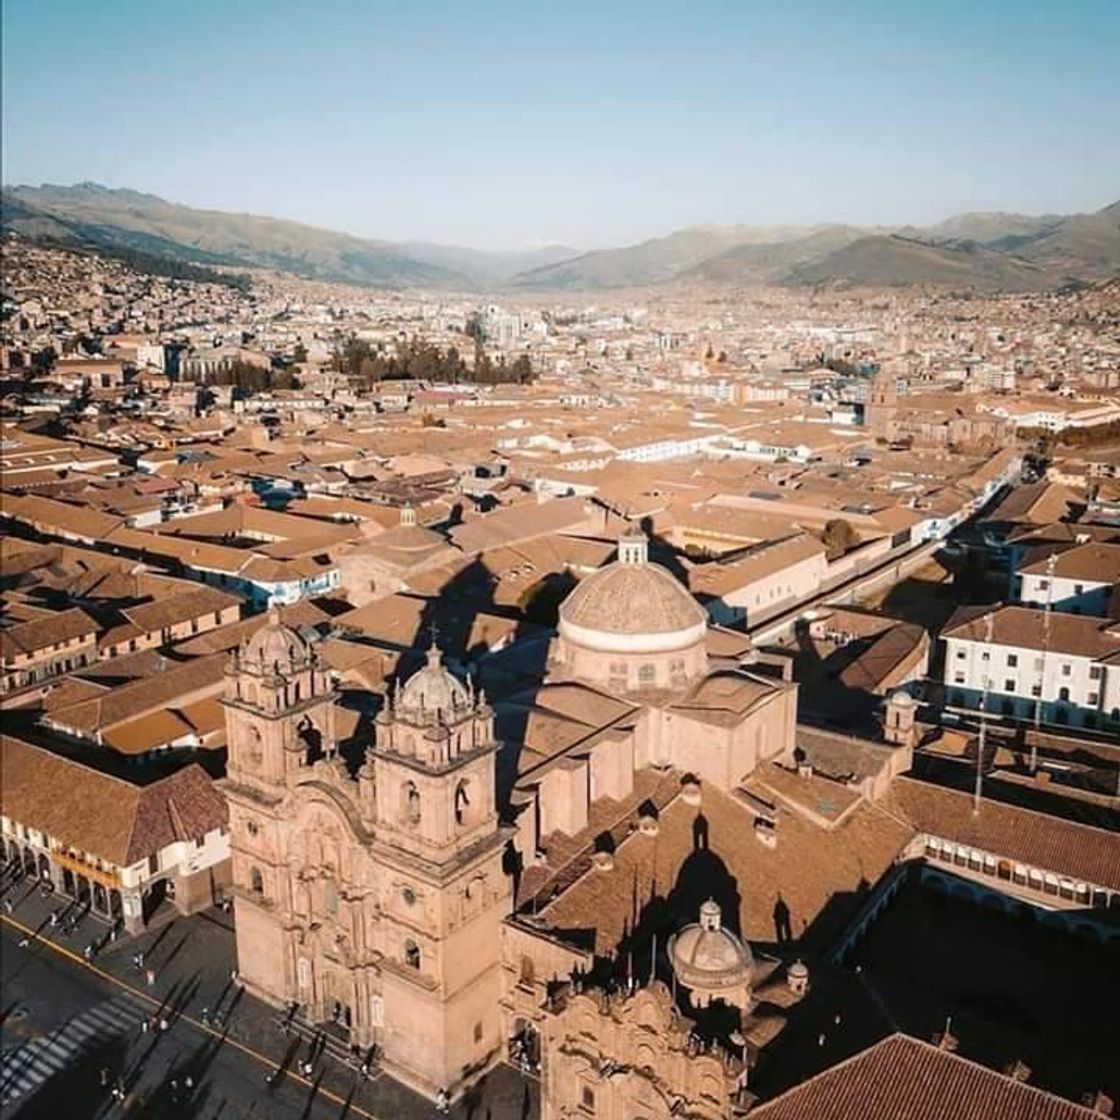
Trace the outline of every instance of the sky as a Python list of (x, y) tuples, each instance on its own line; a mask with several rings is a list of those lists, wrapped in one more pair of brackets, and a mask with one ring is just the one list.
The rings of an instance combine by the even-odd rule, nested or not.
[(2, 170), (5, 184), (92, 181), (146, 191), (190, 205), (284, 217), (371, 237), (511, 249), (555, 242), (580, 248), (625, 244), (693, 224), (928, 223), (969, 209), (1064, 213), (1097, 209), (1120, 198), (1120, 0), (616, 0), (502, 3), (483, 0), (316, 0), (297, 4), (282, 0), (4, 0), (2, 10)]

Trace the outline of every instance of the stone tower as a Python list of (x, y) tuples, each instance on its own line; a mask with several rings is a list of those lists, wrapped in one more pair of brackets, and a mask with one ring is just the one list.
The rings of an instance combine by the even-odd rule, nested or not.
[(503, 836), (497, 818), (493, 713), (484, 698), (447, 671), (433, 642), (426, 665), (395, 691), (378, 717), (371, 763), (376, 794), (377, 842), (373, 855), (383, 869), (380, 913), (385, 954), (380, 973), (385, 1016), (382, 1034), (385, 1059), (398, 1075), (430, 1093), (442, 1087), (451, 1091), (491, 1062), (502, 1046), (499, 1000), (501, 992), (498, 944), (500, 924), (511, 908), (509, 880), (502, 867)]
[(228, 751), (227, 776), (223, 784), (230, 811), (231, 860), (240, 973), (250, 987), (266, 997), (278, 990), (295, 990), (294, 965), (286, 945), (283, 902), (288, 896), (286, 833), (290, 792), (318, 762), (333, 763), (336, 751), (334, 691), (316, 654), (296, 632), (282, 624), (274, 608), (266, 625), (235, 652), (226, 671), (225, 700)]

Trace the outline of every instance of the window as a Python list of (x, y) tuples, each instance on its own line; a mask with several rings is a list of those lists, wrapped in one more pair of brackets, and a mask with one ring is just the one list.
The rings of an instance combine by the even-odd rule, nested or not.
[(958, 649), (955, 656), (959, 660), (964, 660), (967, 655), (964, 649)]
[(1038, 585), (1040, 589), (1046, 591), (1049, 587), (1049, 581), (1046, 579), (1040, 579)]
[(1079, 583), (1074, 585), (1074, 594), (1077, 596), (1081, 596), (1084, 592), (1084, 585)]
[(1063, 663), (1061, 667), (1061, 674), (1066, 677), (1071, 676), (1072, 670), (1072, 666), (1068, 663)]
[(418, 945), (410, 939), (405, 941), (404, 950), (404, 960), (405, 964), (414, 969), (419, 970), (421, 966), (421, 953)]
[(962, 671), (954, 674), (954, 683), (959, 684), (965, 684), (965, 675)]
[(254, 837), (258, 834), (259, 830), (257, 823), (251, 819), (246, 822), (246, 830), (249, 836)]
[(639, 686), (650, 686), (656, 683), (656, 667), (651, 664), (644, 664), (639, 668), (638, 677)]
[(473, 1037), (476, 1044), (481, 1043), (483, 1036), (483, 1024), (479, 1021), (474, 1024)]
[(1004, 683), (1004, 692), (1012, 692), (1016, 691), (1016, 683), (1014, 679), (1006, 679)]
[(1007, 665), (1010, 669), (1018, 666), (1018, 655), (1014, 654), (1008, 654), (1007, 659)]
[(990, 661), (991, 657), (989, 650), (985, 649), (981, 655), (981, 660), (985, 662)]
[(402, 786), (402, 793), (401, 816), (405, 823), (413, 825), (419, 824), (421, 819), (421, 800), (419, 790), (415, 784), (409, 781)]
[(148, 863), (148, 870), (149, 874), (158, 874), (160, 867), (160, 857), (158, 852), (149, 856)]
[(1087, 704), (1090, 706), (1096, 706), (1099, 701), (1099, 694), (1094, 692), (1087, 693)]
[(594, 1089), (589, 1085), (585, 1084), (581, 1086), (581, 1106), (585, 1111), (593, 1113), (595, 1109), (595, 1096)]
[(263, 894), (263, 877), (259, 868), (253, 867), (250, 873), (250, 888), (253, 893), (258, 894)]
[(324, 906), (327, 913), (332, 916), (336, 916), (338, 909), (338, 892), (336, 883), (332, 880), (328, 879), (324, 884)]
[(1059, 696), (1058, 698), (1060, 702), (1068, 702), (1070, 698), (1070, 691), (1068, 687), (1062, 687), (1059, 691)]
[(1097, 665), (1092, 665), (1089, 670), (1089, 680), (1099, 680), (1101, 677), (1101, 666)]
[(457, 825), (462, 826), (467, 822), (470, 804), (467, 782), (461, 780), (456, 787), (454, 797), (454, 812)]
[(1032, 697), (1039, 698), (1042, 692), (1041, 686), (1036, 684), (1031, 686), (1031, 693)]

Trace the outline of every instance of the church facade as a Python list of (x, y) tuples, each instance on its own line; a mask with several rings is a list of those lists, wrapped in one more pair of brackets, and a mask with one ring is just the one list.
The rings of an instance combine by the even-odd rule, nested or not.
[(511, 907), (509, 879), (502, 870), (494, 769), (493, 715), (485, 702), (447, 672), (433, 649), (426, 666), (397, 691), (378, 722), (377, 739), (353, 775), (334, 744), (332, 688), (314, 652), (303, 639), (274, 618), (232, 659), (225, 696), (229, 736), (227, 779), (239, 972), (250, 991), (275, 1004), (295, 1004), (309, 1021), (336, 1024), (359, 1047), (377, 1046), (387, 1069), (430, 1095), (491, 1064), (500, 1050), (498, 929)]

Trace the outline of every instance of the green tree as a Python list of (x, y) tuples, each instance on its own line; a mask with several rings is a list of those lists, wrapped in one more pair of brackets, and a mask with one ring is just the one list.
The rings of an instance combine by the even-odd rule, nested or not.
[(858, 534), (847, 520), (840, 518), (830, 520), (825, 524), (821, 535), (821, 539), (826, 548), (826, 557), (830, 562), (839, 559), (859, 543)]

